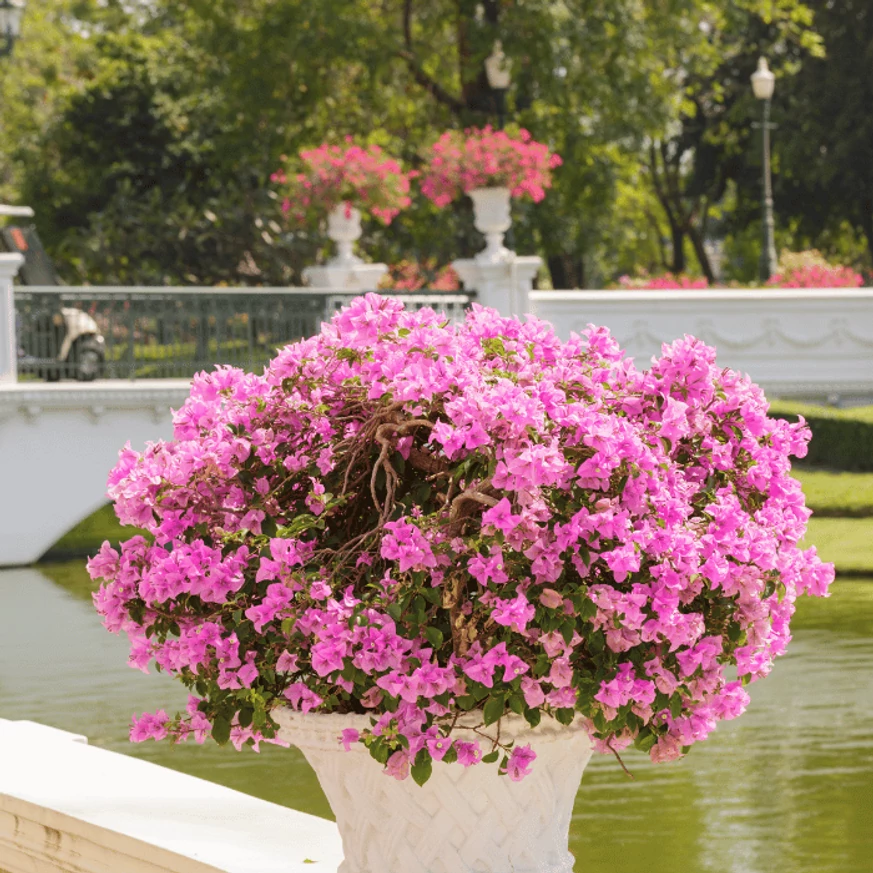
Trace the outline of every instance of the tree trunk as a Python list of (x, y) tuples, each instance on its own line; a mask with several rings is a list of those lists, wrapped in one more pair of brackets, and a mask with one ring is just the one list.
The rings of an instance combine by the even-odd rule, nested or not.
[(701, 269), (710, 285), (714, 284), (715, 280), (711, 264), (703, 244), (703, 238), (701, 232), (693, 224), (689, 224), (688, 230), (688, 234), (694, 248), (697, 259), (700, 265)]
[(563, 290), (585, 288), (584, 262), (581, 256), (576, 256), (568, 254), (560, 254), (547, 256), (547, 264), (550, 274), (553, 288)]
[(670, 267), (670, 272), (677, 275), (685, 272), (686, 264), (684, 249), (685, 232), (679, 225), (672, 220), (672, 215), (670, 223), (672, 246), (672, 261)]
[[(870, 256), (871, 262), (873, 262), (873, 196), (862, 198), (861, 211), (862, 228), (866, 237), (868, 252)], [(873, 282), (873, 270), (871, 270), (871, 274), (867, 281)]]

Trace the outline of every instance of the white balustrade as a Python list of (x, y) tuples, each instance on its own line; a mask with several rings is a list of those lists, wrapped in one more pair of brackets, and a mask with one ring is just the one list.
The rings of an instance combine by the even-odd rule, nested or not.
[(31, 722), (0, 720), (0, 869), (7, 873), (108, 873), (335, 873), (342, 860), (342, 846), (336, 824), (141, 760), (87, 744), (87, 738)]
[(580, 332), (589, 324), (606, 326), (639, 367), (646, 368), (652, 356), (660, 353), (661, 345), (691, 333), (717, 349), (719, 363), (747, 374), (773, 396), (850, 402), (873, 401), (873, 289), (770, 289), (761, 288), (648, 291), (531, 291), (528, 311), (554, 324), (561, 338)]

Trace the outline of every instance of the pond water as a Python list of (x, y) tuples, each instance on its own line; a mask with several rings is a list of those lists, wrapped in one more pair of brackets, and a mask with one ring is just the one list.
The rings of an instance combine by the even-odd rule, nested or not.
[[(801, 601), (792, 646), (768, 679), (751, 687), (753, 703), (742, 719), (726, 724), (681, 762), (656, 766), (632, 750), (624, 758), (636, 780), (630, 782), (612, 758), (598, 757), (588, 767), (577, 798), (571, 832), (571, 848), (577, 859), (576, 870), (592, 873), (873, 873), (873, 579), (837, 582), (829, 601)], [(329, 808), (311, 770), (297, 751), (268, 747), (260, 755), (205, 745), (128, 744), (126, 735), (130, 714), (163, 706), (172, 712), (184, 702), (186, 692), (166, 676), (145, 675), (126, 667), (126, 644), (104, 631), (90, 604), (90, 582), (80, 564), (0, 571), (0, 718), (33, 720), (87, 735), (91, 743), (208, 779), (306, 812), (329, 817)]]

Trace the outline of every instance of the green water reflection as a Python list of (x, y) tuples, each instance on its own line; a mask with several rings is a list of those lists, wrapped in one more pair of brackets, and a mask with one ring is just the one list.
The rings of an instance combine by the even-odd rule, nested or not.
[[(626, 760), (637, 779), (629, 782), (612, 759), (598, 758), (588, 768), (576, 802), (570, 841), (580, 871), (587, 873), (841, 873), (873, 873), (873, 579), (838, 582), (829, 601), (802, 602), (796, 618), (794, 643), (771, 677), (752, 688), (753, 704), (743, 718), (723, 726), (686, 760), (670, 765), (651, 766), (644, 757), (630, 752)], [(0, 571), (0, 717), (40, 721), (87, 735), (91, 743), (139, 757), (318, 815), (331, 814), (312, 772), (296, 751), (268, 747), (259, 755), (208, 746), (129, 745), (125, 736), (130, 713), (163, 706), (171, 710), (184, 703), (184, 691), (165, 676), (146, 676), (127, 668), (125, 643), (103, 631), (89, 604), (90, 583), (80, 566)]]

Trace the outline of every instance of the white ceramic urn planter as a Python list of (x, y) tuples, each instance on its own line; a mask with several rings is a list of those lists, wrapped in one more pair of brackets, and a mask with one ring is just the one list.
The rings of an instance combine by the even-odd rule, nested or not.
[[(530, 774), (518, 783), (498, 774), (497, 765), (480, 764), (466, 768), (457, 762), (449, 764), (434, 762), (432, 776), (424, 786), (418, 786), (411, 777), (399, 781), (388, 775), (358, 742), (346, 752), (338, 742), (343, 728), (369, 729), (369, 716), (301, 714), (282, 708), (272, 714), (280, 726), (279, 736), (299, 748), (313, 768), (337, 819), (345, 857), (338, 873), (573, 873), (573, 858), (568, 848), (569, 825), (577, 789), (593, 750), (588, 735), (578, 722), (569, 727), (545, 720), (534, 730), (518, 715), (501, 720), (500, 740), (531, 745), (537, 756)], [(476, 738), (472, 731), (462, 730), (457, 735), (463, 738)], [(496, 725), (483, 730), (491, 736)], [(478, 738), (486, 751), (486, 741)]]
[(488, 187), (474, 189), (468, 192), (474, 206), (474, 225), (486, 238), (486, 247), (475, 257), (478, 263), (501, 263), (511, 258), (514, 254), (503, 245), (504, 235), (511, 225), (511, 206), (510, 189), (505, 187)]
[(327, 235), (336, 244), (337, 254), (327, 262), (332, 266), (351, 266), (363, 263), (361, 259), (354, 254), (354, 244), (362, 236), (361, 211), (342, 202), (329, 212), (327, 222)]

